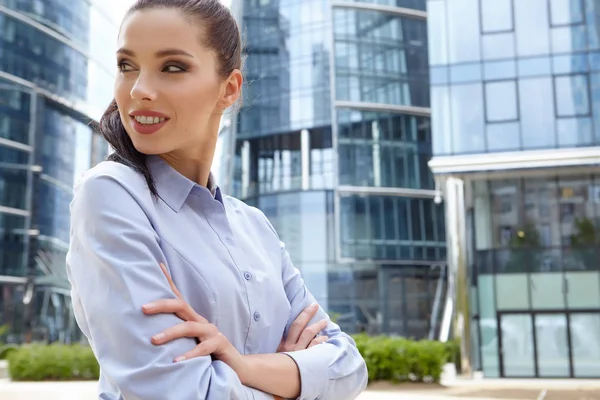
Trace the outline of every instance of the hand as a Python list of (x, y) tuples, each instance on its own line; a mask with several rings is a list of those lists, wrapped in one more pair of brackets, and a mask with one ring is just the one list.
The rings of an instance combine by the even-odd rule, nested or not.
[(325, 342), (329, 339), (327, 336), (317, 336), (318, 333), (327, 327), (328, 321), (327, 319), (319, 321), (308, 327), (307, 326), (310, 321), (316, 314), (319, 308), (318, 304), (314, 303), (303, 310), (292, 324), (288, 332), (287, 338), (283, 338), (276, 352), (289, 352), (303, 350)]
[(175, 314), (185, 322), (170, 328), (152, 337), (152, 344), (161, 345), (178, 338), (191, 337), (199, 339), (200, 343), (192, 350), (178, 357), (173, 361), (178, 362), (197, 357), (210, 355), (226, 363), (235, 370), (241, 365), (242, 356), (222, 333), (220, 333), (217, 327), (195, 312), (192, 308), (184, 299), (172, 280), (165, 266), (160, 264), (161, 269), (167, 278), (171, 288), (177, 299), (168, 299), (160, 300), (144, 305), (142, 309), (145, 314), (150, 315), (162, 313), (170, 313)]

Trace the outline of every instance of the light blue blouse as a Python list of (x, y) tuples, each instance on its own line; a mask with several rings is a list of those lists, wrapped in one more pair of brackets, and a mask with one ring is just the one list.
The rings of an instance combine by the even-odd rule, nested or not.
[[(152, 197), (142, 176), (127, 166), (113, 162), (103, 162), (87, 172), (77, 184), (71, 208), (72, 219), (70, 248), (67, 258), (67, 269), (76, 319), (100, 363), (99, 398), (105, 400), (196, 400), (200, 399), (219, 400), (237, 399), (272, 400), (273, 396), (243, 385), (229, 366), (208, 356), (173, 364), (173, 359), (196, 346), (195, 339), (180, 339), (161, 346), (152, 345), (151, 336), (182, 322), (176, 315), (166, 314), (148, 316), (142, 313), (142, 305), (155, 300), (175, 297), (159, 267), (160, 262), (165, 263), (181, 293), (193, 308), (217, 327), (242, 354), (275, 353), (282, 337), (302, 310), (315, 301), (267, 218), (257, 209), (222, 194), (217, 187), (214, 193), (180, 175), (159, 157), (151, 156), (148, 164), (155, 180), (159, 198)], [(343, 333), (336, 324), (330, 322), (322, 333), (330, 337), (326, 343), (301, 351), (286, 353), (295, 360), (301, 373), (301, 400), (352, 400), (362, 392), (367, 382), (366, 366), (351, 337)], [(311, 323), (329, 317), (321, 308)]]

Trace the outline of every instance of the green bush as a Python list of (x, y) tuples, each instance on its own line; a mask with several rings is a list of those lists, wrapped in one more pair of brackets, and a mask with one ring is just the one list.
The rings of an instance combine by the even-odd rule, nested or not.
[(370, 337), (364, 334), (354, 336), (358, 349), (366, 362), (369, 375), (369, 382), (382, 380), (396, 382), (440, 382), (443, 365), (448, 361), (448, 348), (444, 343), (425, 340), (416, 341), (403, 338), (395, 338), (383, 336)]
[(90, 348), (78, 345), (69, 346), (65, 345), (32, 345), (20, 347), (8, 356), (9, 366), (9, 375), (13, 381), (42, 381), (53, 380), (57, 381), (80, 380), (97, 380), (99, 376), (99, 366)]
[(444, 344), (446, 353), (446, 362), (455, 364), (456, 369), (457, 373), (461, 373), (461, 363), (460, 344), (460, 340), (456, 339), (453, 339), (448, 341)]
[(12, 352), (16, 352), (18, 350), (18, 346), (14, 345), (0, 345), (0, 360), (4, 360), (8, 358), (8, 357)]

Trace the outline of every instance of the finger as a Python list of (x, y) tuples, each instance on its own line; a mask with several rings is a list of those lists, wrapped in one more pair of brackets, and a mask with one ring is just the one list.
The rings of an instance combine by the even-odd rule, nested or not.
[(193, 349), (186, 353), (178, 357), (173, 361), (177, 362), (210, 355), (218, 350), (222, 344), (221, 339), (214, 337), (203, 341), (199, 344)]
[(193, 321), (188, 321), (171, 327), (160, 333), (159, 333), (152, 337), (152, 344), (158, 345), (166, 343), (179, 338), (198, 338), (201, 340), (214, 336), (218, 332), (215, 326), (211, 324), (201, 323)]
[(141, 308), (145, 314), (151, 315), (163, 313), (167, 313), (176, 314), (177, 316), (185, 321), (193, 321), (203, 323), (208, 323), (208, 321), (193, 310), (188, 303), (181, 299), (163, 299), (150, 303), (146, 304)]
[(160, 263), (160, 267), (162, 271), (166, 277), (172, 290), (176, 296), (177, 297), (181, 299), (183, 298), (180, 292), (174, 283), (166, 267), (163, 263)]
[(317, 303), (313, 303), (302, 311), (291, 325), (285, 342), (296, 344), (298, 340), (303, 331), (305, 330), (307, 325), (314, 316), (319, 308)]
[(309, 348), (326, 342), (329, 338), (328, 336), (320, 336), (314, 339), (313, 339), (308, 347)]
[(298, 340), (297, 347), (302, 349), (306, 349), (317, 334), (327, 327), (328, 321), (327, 319), (324, 319), (306, 328)]

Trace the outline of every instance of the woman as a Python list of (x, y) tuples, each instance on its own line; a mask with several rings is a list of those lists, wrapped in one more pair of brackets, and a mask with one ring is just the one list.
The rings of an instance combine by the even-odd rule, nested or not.
[(71, 246), (67, 259), (73, 305), (78, 324), (90, 342), (101, 368), (99, 399), (110, 400), (272, 399), (284, 398), (348, 400), (357, 397), (366, 385), (367, 369), (352, 339), (341, 331), (316, 304), (269, 222), (261, 212), (221, 193), (210, 174), (222, 112), (237, 102), (242, 87), (240, 34), (229, 11), (216, 0), (139, 0), (125, 16), (118, 41), (115, 99), (100, 121), (100, 131), (115, 150), (110, 159), (87, 172), (76, 186), (72, 208)]

